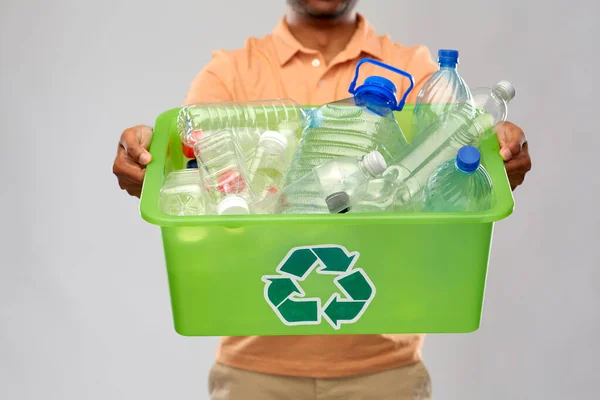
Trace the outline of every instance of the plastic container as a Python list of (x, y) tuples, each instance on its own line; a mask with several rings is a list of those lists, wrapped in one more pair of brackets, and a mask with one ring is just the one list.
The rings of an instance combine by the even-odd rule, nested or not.
[[(148, 166), (140, 204), (141, 213), (144, 219), (161, 227), (171, 298), (175, 330), (183, 336), (200, 336), (432, 333), (454, 333), (475, 331), (480, 324), (493, 227), (495, 222), (509, 215), (513, 209), (513, 199), (496, 138), (492, 137), (481, 144), (482, 161), (494, 185), (492, 207), (486, 211), (474, 213), (405, 213), (298, 215), (242, 215), (179, 217), (166, 215), (159, 210), (159, 190), (168, 172), (185, 167), (176, 121), (179, 109), (164, 113), (158, 118), (150, 151), (154, 159)], [(407, 105), (396, 117), (407, 137), (412, 135), (412, 107)]]
[[(387, 162), (394, 158), (407, 145), (407, 141), (392, 112), (402, 109), (406, 98), (414, 86), (412, 76), (401, 70), (375, 60), (361, 59), (357, 64), (354, 78), (348, 90), (352, 97), (327, 104), (312, 111), (306, 118), (306, 125), (292, 161), (290, 169), (286, 177), (286, 185), (295, 181), (331, 159), (342, 156), (352, 157), (357, 159), (372, 151), (379, 151)], [(396, 97), (396, 87), (392, 81), (380, 76), (368, 76), (362, 85), (356, 86), (360, 68), (364, 63), (370, 63), (387, 70), (391, 71), (408, 79), (410, 83), (409, 87), (398, 101)]]
[(230, 130), (222, 130), (200, 140), (193, 146), (198, 162), (199, 170), (212, 205), (218, 215), (237, 214), (249, 214), (249, 205), (254, 199), (255, 195), (250, 186), (245, 167)]
[(184, 216), (189, 215), (202, 215), (206, 209), (206, 195), (198, 169), (184, 169), (182, 170), (172, 171), (167, 177), (160, 191), (160, 207), (163, 212), (170, 215)]
[(196, 142), (202, 138), (224, 129), (229, 129), (242, 153), (247, 156), (254, 151), (263, 132), (269, 130), (274, 130), (292, 136), (294, 143), (300, 137), (305, 117), (303, 109), (296, 103), (288, 99), (276, 99), (272, 100), (255, 101), (240, 103), (204, 103), (188, 105), (181, 108), (178, 117), (178, 130), (183, 143), (188, 147), (193, 148)]
[(331, 160), (316, 168), (310, 173), (299, 179), (264, 201), (265, 205), (261, 206), (263, 212), (282, 214), (347, 213), (365, 196), (370, 181), (380, 176), (386, 169), (387, 165), (382, 155), (376, 150), (358, 159), (350, 157), (341, 157)]
[(424, 203), (422, 211), (427, 212), (475, 212), (487, 210), (491, 205), (492, 183), (484, 167), (480, 165), (480, 153), (476, 147), (466, 146), (459, 150), (455, 159), (451, 159), (439, 166), (430, 177), (423, 193)]
[(459, 74), (457, 70), (457, 66), (459, 62), (459, 52), (456, 50), (439, 49), (438, 54), (438, 63), (439, 67), (438, 71), (431, 76), (418, 94), (414, 111), (414, 131), (417, 135), (427, 128), (436, 119), (451, 109), (458, 102), (469, 102), (472, 98), (471, 93), (467, 84)]
[(248, 169), (248, 179), (251, 185), (253, 191), (256, 195), (254, 201), (260, 201), (270, 194), (278, 192), (282, 187), (285, 174), (289, 167), (289, 162), (285, 155), (288, 147), (288, 141), (285, 135), (275, 131), (267, 131), (262, 134), (257, 147), (255, 151), (250, 158)]

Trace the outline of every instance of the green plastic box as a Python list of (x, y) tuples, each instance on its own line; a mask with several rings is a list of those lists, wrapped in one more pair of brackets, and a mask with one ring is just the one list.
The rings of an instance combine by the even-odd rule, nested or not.
[[(269, 215), (180, 217), (163, 214), (159, 208), (159, 191), (167, 173), (186, 166), (176, 126), (178, 108), (158, 116), (150, 151), (154, 160), (148, 165), (140, 205), (141, 215), (147, 221), (161, 227), (173, 311), (175, 330), (185, 336), (310, 335), (319, 334), (457, 333), (476, 331), (480, 324), (493, 227), (495, 222), (511, 214), (514, 202), (495, 135), (481, 145), (482, 161), (493, 180), (494, 200), (491, 210), (478, 213), (427, 213), (316, 215)], [(412, 105), (408, 105), (396, 116), (407, 137), (411, 137)]]

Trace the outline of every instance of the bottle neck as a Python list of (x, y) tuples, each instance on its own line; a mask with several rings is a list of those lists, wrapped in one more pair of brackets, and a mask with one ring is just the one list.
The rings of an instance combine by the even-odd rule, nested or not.
[(374, 178), (376, 177), (366, 165), (364, 159), (361, 159), (358, 163), (358, 167), (360, 172), (362, 173), (365, 178), (370, 179)]
[(444, 63), (439, 63), (439, 69), (442, 70), (457, 70), (457, 64), (452, 63), (448, 63), (442, 62)]

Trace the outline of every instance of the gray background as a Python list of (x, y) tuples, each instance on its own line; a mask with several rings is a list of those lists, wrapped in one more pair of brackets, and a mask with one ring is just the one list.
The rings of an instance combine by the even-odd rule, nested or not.
[[(0, 5), (0, 133), (2, 137), (0, 251), (0, 399), (206, 399), (206, 376), (213, 360), (217, 338), (180, 338), (173, 330), (159, 229), (140, 220), (136, 200), (121, 193), (110, 170), (119, 135), (126, 126), (152, 122), (157, 114), (180, 103), (194, 74), (209, 60), (211, 49), (240, 47), (247, 35), (262, 35), (270, 31), (284, 12), (283, 1), (225, 1), (175, 0), (167, 2), (132, 0), (1, 0)], [(458, 47), (462, 53), (460, 71), (472, 87), (491, 84), (500, 79), (512, 79), (519, 91), (508, 118), (526, 129), (535, 165), (524, 186), (515, 193), (517, 205), (514, 215), (496, 226), (482, 329), (471, 335), (427, 336), (424, 357), (433, 377), (435, 399), (550, 399), (595, 398), (598, 377), (600, 281), (597, 151), (600, 146), (597, 123), (597, 73), (600, 6), (593, 0), (575, 0), (553, 6), (542, 0), (471, 1), (361, 1), (360, 9), (378, 30), (405, 44), (426, 44), (434, 51), (440, 47)]]

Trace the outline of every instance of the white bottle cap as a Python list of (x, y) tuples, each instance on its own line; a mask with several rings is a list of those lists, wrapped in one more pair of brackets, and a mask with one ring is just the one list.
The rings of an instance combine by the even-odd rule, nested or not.
[(512, 83), (508, 81), (504, 80), (497, 83), (493, 88), (494, 92), (498, 94), (506, 103), (510, 102), (516, 95), (516, 89)]
[(387, 164), (384, 158), (380, 152), (376, 151), (372, 151), (363, 157), (362, 161), (364, 166), (367, 170), (372, 176), (372, 177), (376, 177), (383, 173), (387, 169)]
[(245, 214), (249, 214), (249, 207), (246, 201), (242, 198), (236, 195), (228, 195), (219, 203), (217, 213), (218, 211), (218, 215), (226, 215)]
[(269, 141), (276, 144), (282, 148), (284, 151), (287, 147), (288, 143), (286, 136), (276, 131), (266, 131), (261, 135), (259, 143), (266, 141)]

